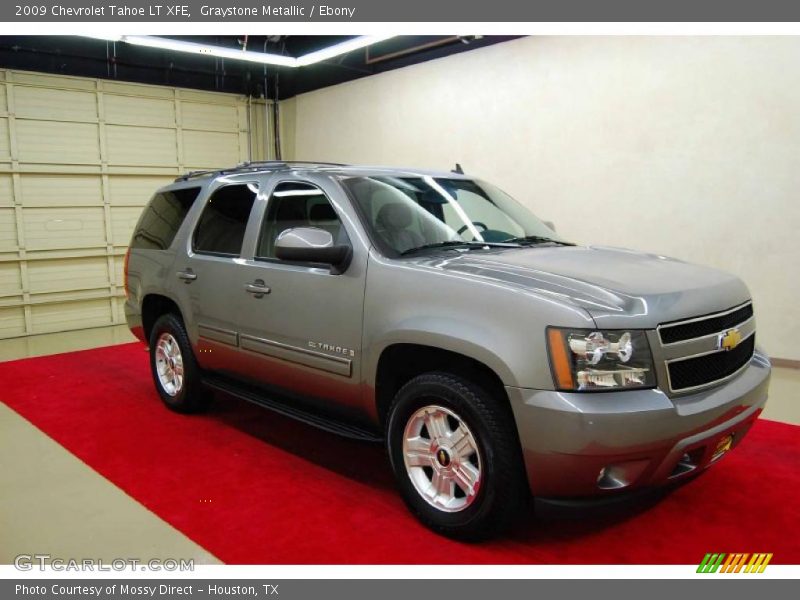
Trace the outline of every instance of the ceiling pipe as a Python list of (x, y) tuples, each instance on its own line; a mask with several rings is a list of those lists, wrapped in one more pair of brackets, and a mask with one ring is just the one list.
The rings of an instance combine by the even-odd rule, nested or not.
[(436, 40), (404, 49), (380, 55), (373, 58), (370, 55), (370, 48), (366, 47), (366, 58), (365, 63), (369, 65), (375, 64), (409, 55), (420, 51), (432, 49), (460, 41), (460, 36), (451, 36), (446, 38)]

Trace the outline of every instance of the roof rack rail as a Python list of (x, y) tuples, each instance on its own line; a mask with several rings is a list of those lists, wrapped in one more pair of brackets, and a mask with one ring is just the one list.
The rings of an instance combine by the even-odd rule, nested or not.
[(293, 161), (271, 160), (265, 160), (263, 161), (247, 161), (240, 163), (234, 167), (220, 169), (202, 170), (191, 171), (181, 175), (176, 178), (174, 182), (187, 181), (194, 178), (211, 175), (218, 176), (216, 175), (230, 174), (249, 171), (254, 171), (271, 167), (274, 168), (289, 168), (293, 166), (299, 166), (303, 165), (310, 166), (337, 167), (348, 165), (340, 163), (313, 161)]
[(298, 165), (321, 166), (332, 166), (339, 167), (348, 165), (344, 163), (340, 163), (323, 161), (301, 160), (290, 160), (286, 161), (282, 160), (267, 160), (263, 161), (246, 161), (237, 165), (237, 168), (243, 167), (262, 166), (286, 166), (288, 167)]

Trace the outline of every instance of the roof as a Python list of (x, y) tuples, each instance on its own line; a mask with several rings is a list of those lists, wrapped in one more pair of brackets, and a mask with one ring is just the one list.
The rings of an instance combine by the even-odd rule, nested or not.
[(335, 175), (348, 176), (410, 176), (419, 177), (423, 176), (446, 177), (463, 177), (463, 175), (454, 171), (449, 172), (419, 169), (360, 165), (352, 165), (337, 163), (309, 161), (254, 161), (242, 163), (233, 167), (189, 172), (176, 178), (174, 182), (180, 182), (198, 178), (211, 178), (226, 175), (242, 173), (257, 173), (279, 171), (300, 171), (327, 172)]

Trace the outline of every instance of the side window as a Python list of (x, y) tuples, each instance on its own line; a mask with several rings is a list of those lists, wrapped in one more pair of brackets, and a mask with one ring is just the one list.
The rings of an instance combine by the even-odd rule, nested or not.
[(142, 249), (154, 249), (165, 250), (171, 245), (177, 232), (198, 195), (201, 188), (194, 187), (169, 191), (156, 194), (144, 210), (140, 218), (130, 244), (131, 248)]
[(195, 230), (193, 240), (193, 251), (200, 253), (230, 256), (239, 256), (248, 219), (256, 197), (258, 190), (255, 184), (235, 184), (220, 188), (213, 193), (205, 207)]
[(336, 244), (346, 243), (346, 234), (339, 218), (329, 200), (320, 189), (311, 184), (290, 182), (278, 184), (270, 197), (259, 240), (256, 256), (260, 258), (275, 258), (275, 242), (279, 235), (287, 229), (297, 227), (316, 227), (330, 231)]

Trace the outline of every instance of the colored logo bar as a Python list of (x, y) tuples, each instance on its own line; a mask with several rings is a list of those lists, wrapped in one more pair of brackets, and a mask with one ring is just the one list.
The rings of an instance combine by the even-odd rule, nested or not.
[(697, 568), (697, 573), (763, 573), (774, 555), (770, 553), (707, 553)]

